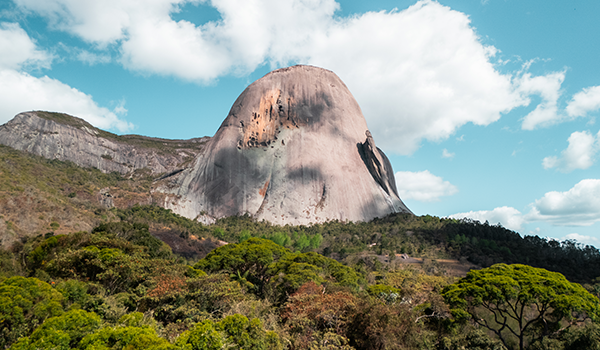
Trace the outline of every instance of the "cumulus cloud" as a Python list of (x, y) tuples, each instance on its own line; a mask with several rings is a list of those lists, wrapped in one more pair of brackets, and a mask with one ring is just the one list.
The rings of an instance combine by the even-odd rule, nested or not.
[(116, 113), (96, 104), (92, 97), (59, 81), (46, 76), (39, 78), (24, 73), (11, 70), (0, 70), (0, 123), (4, 123), (20, 112), (32, 110), (40, 110), (65, 112), (79, 117), (89, 122), (93, 125), (105, 129), (114, 129), (124, 132), (132, 129), (133, 125), (118, 118)]
[(75, 115), (84, 119), (96, 126), (107, 129), (116, 129), (120, 131), (126, 131), (131, 129), (132, 125), (118, 118), (116, 114), (106, 108), (98, 106), (91, 97), (59, 81), (46, 76), (39, 78), (31, 75), (23, 70), (49, 68), (53, 57), (44, 51), (37, 48), (36, 44), (18, 24), (10, 23), (0, 23), (0, 123), (6, 122), (20, 112), (32, 110), (43, 110), (64, 112)]
[(541, 198), (535, 201), (531, 211), (526, 216), (526, 220), (531, 221), (545, 221), (555, 225), (580, 226), (588, 226), (600, 221), (600, 179), (584, 179), (567, 191), (563, 192), (554, 191), (548, 192)]
[(567, 118), (564, 114), (559, 112), (558, 105), (558, 100), (561, 95), (561, 86), (565, 78), (565, 71), (560, 72), (554, 72), (544, 76), (537, 76), (533, 77), (530, 73), (524, 73), (517, 79), (518, 91), (526, 96), (534, 94), (540, 96), (542, 101), (535, 109), (524, 117), (522, 124), (522, 129), (527, 130), (532, 130), (538, 127), (542, 127), (552, 125), (563, 121)]
[(492, 47), (484, 46), (470, 24), (468, 16), (432, 1), (421, 1), (405, 10), (400, 11), (369, 13), (337, 22), (328, 32), (319, 36), (307, 50), (310, 54), (309, 62), (320, 66), (331, 67), (346, 83), (359, 102), (376, 140), (385, 149), (402, 154), (410, 154), (416, 150), (423, 139), (434, 141), (445, 140), (464, 124), (487, 125), (499, 119), (501, 114), (525, 103), (520, 94), (514, 91), (510, 76), (499, 74), (491, 61), (497, 51)]
[[(542, 164), (545, 169), (556, 168), (563, 172), (570, 172), (576, 169), (588, 169), (594, 162), (594, 158), (598, 150), (600, 141), (593, 135), (586, 131), (581, 132), (573, 132), (568, 139), (569, 145), (563, 152), (562, 150), (560, 157), (552, 156), (544, 158)], [(597, 138), (600, 139), (600, 133)]]
[(571, 117), (582, 117), (586, 116), (590, 112), (597, 111), (600, 107), (600, 86), (593, 86), (595, 87), (584, 88), (581, 92), (574, 94), (571, 100), (568, 104), (565, 110), (567, 114)]
[[(567, 191), (562, 192), (556, 191), (547, 192), (544, 196), (530, 205), (531, 209), (528, 213), (524, 214), (514, 208), (505, 206), (496, 208), (492, 210), (472, 211), (450, 215), (449, 218), (469, 218), (483, 222), (487, 221), (492, 224), (499, 223), (505, 227), (514, 230), (521, 230), (524, 224), (535, 222), (547, 222), (555, 226), (588, 226), (600, 221), (600, 179), (584, 179)], [(580, 242), (591, 244), (598, 244), (595, 238), (572, 233), (561, 239), (575, 239)], [(537, 228), (529, 234), (539, 234), (541, 229)]]
[(463, 213), (459, 213), (451, 215), (448, 217), (457, 219), (468, 218), (482, 222), (488, 221), (491, 224), (495, 224), (499, 223), (506, 228), (517, 231), (522, 229), (522, 225), (526, 222), (521, 212), (516, 209), (511, 207), (504, 206), (492, 209), (491, 211), (482, 210), (484, 211), (472, 211)]
[(52, 55), (44, 51), (37, 48), (35, 43), (17, 23), (10, 23), (2, 22), (0, 25), (0, 69), (44, 68), (48, 68), (52, 60)]
[(142, 1), (135, 4), (136, 1), (106, 0), (101, 1), (91, 0), (13, 0), (16, 5), (24, 11), (36, 13), (47, 18), (53, 28), (74, 34), (87, 41), (103, 46), (115, 42), (123, 37), (126, 30), (130, 23), (130, 15), (133, 11), (159, 7), (171, 7), (171, 3), (184, 2), (182, 1)]
[(458, 192), (457, 187), (453, 185), (448, 181), (444, 181), (441, 177), (433, 175), (427, 170), (419, 172), (396, 172), (395, 176), (398, 192), (400, 197), (405, 200), (412, 199), (423, 202), (431, 202), (438, 201), (443, 196), (449, 196)]

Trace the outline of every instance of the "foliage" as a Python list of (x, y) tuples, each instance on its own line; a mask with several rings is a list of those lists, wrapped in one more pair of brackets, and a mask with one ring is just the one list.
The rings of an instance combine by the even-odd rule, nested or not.
[(436, 341), (434, 332), (426, 327), (415, 321), (419, 312), (412, 310), (409, 305), (399, 303), (392, 305), (386, 304), (374, 299), (363, 299), (358, 305), (357, 310), (354, 314), (348, 327), (347, 335), (350, 341), (350, 345), (358, 349), (420, 349), (433, 348)]
[[(349, 323), (356, 310), (357, 298), (347, 291), (340, 291), (329, 293), (322, 287), (311, 281), (303, 285), (296, 293), (292, 294), (282, 310), (282, 320), (291, 334), (297, 336), (294, 345), (297, 348), (307, 348), (313, 343), (319, 343), (323, 334), (330, 333), (335, 334), (345, 339)], [(346, 344), (343, 339), (340, 344)]]
[(236, 314), (226, 317), (218, 322), (214, 322), (207, 320), (196, 324), (193, 329), (182, 334), (177, 341), (176, 345), (183, 350), (221, 349), (226, 346), (230, 346), (241, 349), (256, 350), (274, 350), (283, 348), (277, 334), (264, 330), (260, 321), (256, 318), (251, 320), (240, 314)]
[(592, 246), (580, 244), (572, 240), (568, 240), (561, 242), (536, 236), (521, 236), (516, 232), (507, 229), (499, 225), (491, 225), (468, 219), (450, 221), (439, 234), (439, 238), (446, 242), (449, 250), (454, 251), (454, 255), (467, 257), (473, 263), (484, 266), (490, 266), (496, 263), (504, 263), (511, 264), (518, 263), (543, 268), (563, 274), (570, 280), (582, 283), (589, 282), (598, 276), (597, 267), (600, 262), (600, 250)]
[(210, 272), (224, 271), (229, 273), (245, 287), (259, 296), (264, 296), (266, 286), (270, 287), (272, 291), (276, 291), (275, 299), (282, 300), (288, 294), (293, 292), (307, 281), (322, 283), (329, 281), (343, 286), (358, 287), (359, 277), (356, 272), (334, 260), (315, 253), (293, 253), (269, 240), (256, 238), (252, 238), (238, 244), (229, 244), (214, 250), (206, 257), (197, 263), (194, 268)]
[(149, 231), (149, 226), (145, 224), (122, 222), (112, 222), (108, 223), (103, 223), (92, 230), (92, 233), (108, 234), (107, 233), (113, 234), (120, 238), (122, 238), (136, 245), (144, 247), (144, 251), (151, 257), (169, 257), (171, 254), (171, 249), (163, 242), (151, 235)]
[[(561, 274), (524, 265), (514, 265), (498, 264), (491, 267), (468, 273), (466, 277), (456, 283), (445, 288), (442, 293), (447, 302), (453, 307), (452, 312), (457, 319), (471, 319), (476, 323), (492, 331), (501, 339), (505, 346), (523, 349), (527, 345), (562, 330), (565, 325), (573, 324), (589, 318), (595, 321), (600, 315), (598, 300), (578, 284), (571, 283)], [(515, 337), (517, 344), (513, 343)]]
[(180, 278), (178, 282), (172, 283), (169, 288), (160, 282), (144, 296), (140, 298), (138, 303), (140, 311), (148, 311), (153, 310), (155, 318), (159, 321), (166, 323), (182, 322), (187, 324), (201, 321), (210, 315), (220, 315), (228, 311), (231, 306), (247, 298), (238, 282), (232, 280), (225, 274), (213, 274), (194, 278)]
[(234, 274), (238, 274), (250, 287), (255, 289), (258, 294), (262, 294), (265, 285), (272, 276), (269, 272), (270, 265), (290, 252), (288, 250), (270, 241), (256, 238), (253, 238), (238, 244), (229, 244), (216, 249), (207, 256), (194, 265), (194, 268), (209, 272), (225, 271)]
[(466, 349), (473, 350), (506, 350), (506, 348), (501, 342), (490, 337), (481, 330), (472, 329), (466, 332), (461, 333), (453, 337), (445, 337), (440, 341), (439, 350), (462, 350)]
[(19, 276), (15, 276), (5, 280), (0, 285), (0, 347), (7, 347), (19, 338), (28, 335), (40, 324), (50, 317), (60, 315), (63, 311), (61, 304), (63, 300), (62, 294), (55, 290), (47, 283), (43, 282), (36, 278), (27, 278)]
[(105, 327), (94, 333), (88, 335), (83, 338), (79, 345), (79, 349), (94, 350), (122, 349), (141, 350), (176, 350), (166, 339), (160, 337), (153, 328), (146, 326), (118, 326), (116, 327)]
[(394, 304), (399, 301), (402, 294), (402, 290), (387, 285), (378, 284), (374, 285), (368, 286), (366, 290), (368, 294), (375, 297), (380, 299), (389, 304)]
[(20, 338), (11, 348), (12, 350), (61, 349), (65, 350), (75, 348), (84, 336), (99, 329), (101, 325), (101, 321), (99, 315), (81, 310), (71, 310), (59, 316), (49, 318), (28, 337)]

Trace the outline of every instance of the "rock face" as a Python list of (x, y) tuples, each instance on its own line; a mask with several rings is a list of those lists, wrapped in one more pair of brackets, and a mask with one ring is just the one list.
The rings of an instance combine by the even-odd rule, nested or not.
[(138, 170), (145, 169), (152, 174), (167, 174), (179, 171), (193, 160), (204, 149), (204, 145), (209, 138), (203, 138), (188, 140), (169, 140), (133, 135), (118, 136), (96, 128), (81, 119), (64, 114), (38, 111), (21, 113), (5, 124), (0, 126), (0, 143), (7, 146), (51, 159), (71, 161), (80, 166), (97, 168), (104, 172), (118, 172), (122, 174), (129, 174)]
[(173, 194), (164, 205), (179, 214), (204, 221), (239, 214), (246, 214), (278, 224), (307, 224), (333, 220), (364, 221), (394, 213), (411, 213), (398, 196), (391, 164), (383, 152), (376, 147), (359, 106), (345, 85), (333, 72), (310, 66), (295, 66), (274, 71), (253, 83), (238, 97), (216, 134), (207, 144), (206, 152), (198, 156), (193, 166), (172, 177), (170, 184), (158, 189)]

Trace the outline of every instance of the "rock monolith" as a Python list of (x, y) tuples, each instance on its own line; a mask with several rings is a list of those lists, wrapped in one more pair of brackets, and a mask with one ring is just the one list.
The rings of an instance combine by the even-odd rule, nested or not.
[(208, 222), (221, 217), (247, 214), (259, 220), (263, 219), (276, 224), (309, 224), (332, 220), (351, 221), (366, 221), (392, 213), (411, 213), (398, 196), (391, 164), (383, 152), (377, 148), (358, 104), (342, 81), (331, 71), (311, 66), (294, 66), (273, 71), (248, 86), (235, 102), (226, 118), (214, 136), (208, 141), (204, 152), (197, 157), (193, 165), (170, 179), (170, 183), (157, 189), (171, 194), (164, 205), (182, 215)]

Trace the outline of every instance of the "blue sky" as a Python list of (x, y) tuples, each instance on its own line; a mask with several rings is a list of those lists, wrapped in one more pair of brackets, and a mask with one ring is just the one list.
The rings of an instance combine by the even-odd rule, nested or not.
[(81, 117), (98, 127), (121, 134), (132, 133), (165, 138), (187, 138), (213, 135), (242, 89), (271, 70), (295, 64), (311, 64), (332, 70), (345, 82), (361, 106), (375, 140), (392, 161), (401, 197), (416, 214), (473, 218), (500, 224), (524, 234), (576, 240), (600, 246), (600, 126), (595, 123), (600, 109), (600, 23), (600, 1), (487, 0), (451, 1), (215, 0), (5, 0), (0, 3), (0, 124), (9, 120), (19, 112), (38, 109), (63, 112)]

